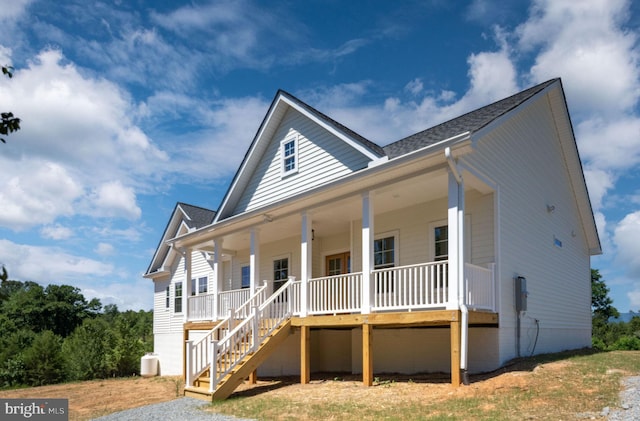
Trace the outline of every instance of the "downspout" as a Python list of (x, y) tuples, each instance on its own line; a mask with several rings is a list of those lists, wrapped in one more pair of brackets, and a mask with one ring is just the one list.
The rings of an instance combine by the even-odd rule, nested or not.
[[(464, 282), (464, 246), (462, 241), (457, 241), (458, 247), (457, 253), (459, 269), (458, 272), (458, 303), (461, 313), (461, 339), (460, 362), (460, 366), (462, 373), (462, 381), (465, 386), (469, 384), (467, 365), (468, 361), (468, 308), (465, 303)], [(452, 155), (450, 146), (445, 149), (445, 157), (453, 175), (460, 188), (464, 188), (462, 176)], [(464, 216), (458, 218), (459, 227), (458, 232), (460, 237), (464, 238), (464, 228), (463, 224)]]

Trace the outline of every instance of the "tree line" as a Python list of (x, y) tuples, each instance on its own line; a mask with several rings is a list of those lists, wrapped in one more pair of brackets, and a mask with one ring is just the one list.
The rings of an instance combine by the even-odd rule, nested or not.
[(620, 350), (640, 350), (640, 313), (632, 317), (629, 322), (616, 320), (620, 315), (619, 311), (613, 306), (613, 300), (608, 296), (609, 290), (597, 269), (591, 269), (591, 275), (592, 297), (592, 347), (597, 350), (603, 351)]
[(112, 377), (131, 376), (139, 373), (140, 358), (154, 348), (152, 331), (153, 317), (151, 311), (119, 311), (116, 305), (102, 305), (98, 299), (87, 301), (78, 288), (67, 285), (49, 285), (44, 287), (37, 283), (29, 281), (24, 282), (7, 279), (7, 275), (3, 268), (0, 286), (0, 388), (11, 388), (23, 386), (36, 386), (70, 381)]

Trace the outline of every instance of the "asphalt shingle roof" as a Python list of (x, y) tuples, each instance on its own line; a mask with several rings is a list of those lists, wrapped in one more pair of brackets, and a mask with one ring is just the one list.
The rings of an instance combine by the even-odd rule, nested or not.
[(212, 223), (214, 219), (216, 212), (208, 209), (180, 202), (177, 204), (180, 206), (190, 219), (189, 221), (185, 219), (185, 223), (191, 228), (195, 228), (197, 229), (203, 227)]
[(385, 154), (391, 159), (403, 155), (466, 132), (475, 132), (481, 129), (496, 119), (517, 107), (550, 85), (556, 82), (559, 79), (553, 79), (525, 90), (509, 97), (480, 108), (448, 121), (425, 130), (409, 136), (383, 147)]

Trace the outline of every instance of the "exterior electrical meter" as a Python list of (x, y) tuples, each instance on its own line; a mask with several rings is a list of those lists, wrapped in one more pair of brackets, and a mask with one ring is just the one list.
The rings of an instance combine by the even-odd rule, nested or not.
[(526, 278), (522, 277), (523, 276), (519, 276), (515, 278), (515, 306), (517, 312), (523, 312), (527, 311), (527, 298), (528, 294), (526, 286)]

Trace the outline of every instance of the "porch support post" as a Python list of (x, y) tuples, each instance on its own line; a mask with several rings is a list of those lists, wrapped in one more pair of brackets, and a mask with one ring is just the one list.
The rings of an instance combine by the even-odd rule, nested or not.
[(308, 384), (310, 381), (310, 328), (307, 324), (300, 327), (301, 338), (300, 347), (300, 355), (301, 367), (300, 371), (301, 375), (300, 382), (302, 384)]
[(189, 248), (185, 250), (185, 281), (182, 293), (183, 295), (183, 315), (185, 324), (188, 320), (189, 306), (189, 298), (191, 297), (192, 279), (192, 255), (193, 249)]
[(373, 293), (374, 289), (372, 283), (372, 271), (374, 267), (374, 252), (373, 248), (374, 232), (374, 211), (372, 202), (370, 192), (366, 192), (362, 194), (362, 291), (361, 314), (368, 314), (371, 312)]
[(450, 340), (451, 362), (451, 383), (453, 387), (459, 387), (461, 383), (461, 367), (460, 363), (461, 339), (461, 322), (460, 311), (456, 311), (457, 317), (450, 322)]
[(223, 239), (215, 239), (214, 242), (214, 258), (213, 267), (214, 273), (213, 292), (214, 296), (213, 305), (213, 320), (220, 320), (221, 318), (219, 312), (219, 292), (222, 290), (221, 285), (223, 285), (223, 274), (222, 251), (222, 247)]
[(311, 218), (306, 211), (302, 213), (301, 246), (301, 265), (300, 306), (300, 317), (306, 317), (308, 313), (309, 294), (308, 291), (308, 282), (312, 275), (312, 223)]
[(259, 230), (256, 228), (252, 228), (250, 235), (250, 293), (252, 296), (255, 292), (259, 281), (259, 260), (260, 262), (259, 253), (260, 249), (259, 238)]
[(460, 186), (453, 171), (449, 170), (448, 177), (448, 277), (448, 298), (447, 309), (458, 309), (459, 287), (460, 274), (459, 270), (460, 266), (459, 263), (460, 237), (459, 232), (461, 228), (459, 224), (458, 212), (461, 205), (459, 202), (460, 196), (459, 194)]
[(372, 343), (372, 338), (373, 326), (365, 322), (362, 326), (362, 343), (363, 383), (364, 386), (373, 386), (373, 366)]

